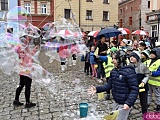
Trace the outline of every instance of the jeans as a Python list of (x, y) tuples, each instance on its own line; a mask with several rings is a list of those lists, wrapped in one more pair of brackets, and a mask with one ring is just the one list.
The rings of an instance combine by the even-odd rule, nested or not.
[(98, 65), (97, 78), (101, 79), (100, 78), (102, 77), (103, 79), (105, 76), (104, 67), (103, 66), (103, 62), (102, 61), (98, 61), (97, 63)]

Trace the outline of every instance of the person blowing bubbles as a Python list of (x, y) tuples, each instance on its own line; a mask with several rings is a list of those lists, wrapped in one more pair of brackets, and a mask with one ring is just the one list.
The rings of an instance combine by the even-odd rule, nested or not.
[(93, 95), (96, 93), (98, 93), (110, 90), (112, 89), (112, 92), (113, 98), (115, 102), (113, 105), (113, 111), (116, 110), (120, 110), (119, 112), (118, 119), (116, 120), (127, 120), (129, 113), (137, 98), (139, 90), (137, 79), (137, 76), (135, 70), (132, 66), (127, 66), (126, 61), (126, 55), (125, 51), (121, 50), (119, 51), (118, 51), (112, 55), (112, 61), (115, 67), (110, 73), (110, 76), (108, 81), (105, 85), (94, 87), (96, 86), (90, 86), (92, 87), (88, 89), (88, 93)]

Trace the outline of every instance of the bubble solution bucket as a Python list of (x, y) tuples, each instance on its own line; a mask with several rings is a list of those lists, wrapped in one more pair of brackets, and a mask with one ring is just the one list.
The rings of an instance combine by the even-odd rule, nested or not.
[(88, 109), (88, 103), (81, 103), (79, 104), (80, 114), (81, 119), (83, 117), (87, 117)]

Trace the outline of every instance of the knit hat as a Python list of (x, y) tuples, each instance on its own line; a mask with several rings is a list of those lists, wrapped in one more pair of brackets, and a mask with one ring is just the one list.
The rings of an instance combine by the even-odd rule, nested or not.
[(157, 56), (156, 50), (152, 49), (150, 53), (151, 54), (155, 54), (153, 55)]
[(137, 60), (138, 61), (139, 61), (141, 57), (140, 56), (140, 52), (138, 51), (133, 51), (132, 53), (131, 51), (130, 58), (132, 56), (136, 58)]
[(145, 55), (147, 59), (148, 57), (149, 59), (149, 56), (150, 54), (148, 50), (144, 50), (144, 52), (143, 50), (141, 54)]
[(117, 48), (116, 47), (112, 47), (110, 50), (110, 52), (116, 52), (117, 50)]
[(120, 50), (115, 53), (115, 57), (117, 61), (119, 66), (122, 67), (128, 64), (126, 62), (127, 56), (125, 55), (127, 55), (125, 51), (124, 50)]
[(126, 39), (121, 40), (126, 44), (128, 44), (128, 40)]

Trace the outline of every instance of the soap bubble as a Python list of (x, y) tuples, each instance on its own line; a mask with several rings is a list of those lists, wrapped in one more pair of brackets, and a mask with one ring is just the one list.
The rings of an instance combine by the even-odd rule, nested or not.
[(16, 6), (11, 9), (9, 11), (6, 16), (7, 23), (8, 22), (17, 22), (21, 24), (26, 24), (27, 22), (31, 22), (32, 20), (31, 15), (26, 9), (21, 6)]

